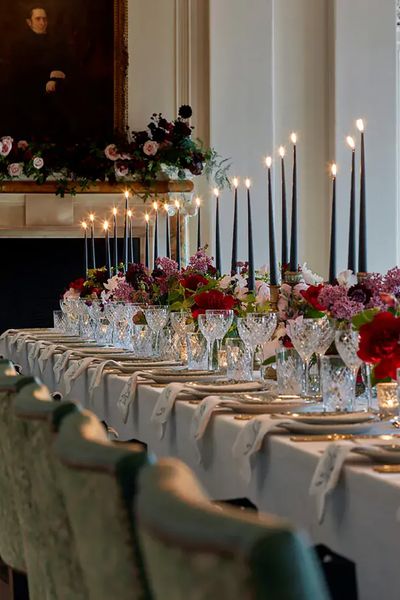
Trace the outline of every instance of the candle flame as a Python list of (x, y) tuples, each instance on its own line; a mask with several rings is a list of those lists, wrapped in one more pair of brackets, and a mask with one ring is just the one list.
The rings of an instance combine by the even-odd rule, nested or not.
[(132, 210), (129, 209), (127, 213), (129, 218), (133, 217), (132, 216)]
[(349, 146), (353, 151), (355, 148), (355, 142), (352, 136), (347, 136), (346, 141)]
[(149, 218), (150, 218), (148, 213), (145, 214), (145, 219), (147, 223), (149, 222)]
[(213, 190), (214, 195), (217, 197), (219, 197), (219, 192), (218, 188), (215, 187)]
[(165, 202), (163, 205), (165, 211), (168, 213), (169, 207), (168, 203)]
[(126, 200), (130, 199), (129, 198), (129, 191), (127, 190), (125, 190), (124, 195)]
[(195, 201), (198, 208), (199, 206), (200, 208), (201, 202), (201, 201), (200, 197), (197, 197)]
[(271, 156), (267, 156), (265, 160), (266, 165), (268, 169), (270, 169), (272, 164), (272, 160)]
[(86, 222), (84, 220), (81, 224), (82, 228), (86, 230), (88, 226)]
[(360, 132), (364, 132), (364, 123), (362, 118), (356, 120), (356, 125), (358, 129)]
[(153, 205), (154, 210), (156, 210), (157, 212), (158, 208), (158, 203), (159, 202), (155, 201), (154, 200)]
[(106, 232), (107, 231), (109, 227), (109, 224), (107, 220), (105, 222), (104, 220), (103, 227)]
[(113, 211), (113, 215), (116, 216), (117, 214), (117, 209), (118, 208), (114, 207), (112, 213)]
[(249, 189), (251, 186), (251, 180), (248, 178), (246, 178), (245, 181), (246, 188)]
[(180, 209), (180, 204), (179, 200), (175, 200), (175, 205), (178, 210)]
[(285, 155), (286, 151), (285, 152), (285, 148), (284, 146), (280, 146), (279, 149), (279, 154), (281, 157), (282, 159)]
[(95, 219), (95, 216), (92, 212), (89, 216), (90, 221), (93, 223)]
[(292, 132), (290, 136), (291, 142), (295, 145), (297, 142), (297, 136), (295, 132)]
[(336, 177), (337, 173), (337, 166), (334, 162), (331, 166), (331, 173), (334, 178)]
[(238, 188), (239, 184), (239, 179), (236, 177), (234, 177), (233, 180), (233, 184), (236, 189)]

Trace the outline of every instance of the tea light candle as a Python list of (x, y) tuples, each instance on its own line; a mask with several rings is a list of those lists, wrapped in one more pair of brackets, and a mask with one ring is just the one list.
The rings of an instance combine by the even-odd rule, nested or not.
[(398, 386), (396, 382), (387, 382), (383, 383), (378, 383), (376, 387), (377, 389), (377, 396), (380, 416), (384, 418), (389, 417), (397, 416), (399, 412)]

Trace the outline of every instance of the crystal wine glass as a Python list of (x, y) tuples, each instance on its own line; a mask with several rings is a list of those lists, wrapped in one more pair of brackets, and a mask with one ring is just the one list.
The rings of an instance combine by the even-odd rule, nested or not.
[(207, 341), (208, 363), (208, 370), (213, 370), (213, 348), (215, 340), (220, 340), (225, 336), (233, 321), (233, 310), (206, 310), (205, 314), (199, 315), (198, 320), (200, 330), (203, 334)]
[(335, 337), (335, 326), (333, 321), (324, 316), (318, 320), (319, 326), (319, 340), (315, 352), (317, 359), (318, 373), (319, 381), (321, 381), (321, 359), (325, 354), (329, 348), (333, 341)]
[(155, 347), (154, 351), (157, 356), (159, 355), (159, 342), (160, 334), (161, 330), (165, 327), (168, 321), (169, 317), (169, 308), (164, 306), (148, 306), (142, 309), (148, 325), (152, 331), (155, 335)]
[(335, 335), (335, 342), (338, 353), (348, 368), (352, 371), (354, 378), (354, 399), (356, 394), (356, 380), (358, 371), (362, 363), (362, 361), (357, 354), (359, 346), (359, 333), (350, 328), (338, 330)]
[(306, 318), (299, 318), (288, 323), (289, 335), (294, 347), (300, 355), (303, 361), (305, 382), (304, 387), (304, 396), (310, 396), (309, 381), (309, 368), (310, 360), (319, 343), (319, 326), (318, 319)]
[(246, 315), (246, 317), (237, 319), (237, 324), (238, 332), (240, 337), (250, 350), (251, 356), (251, 364), (254, 365), (254, 355), (257, 347), (269, 341), (276, 328), (277, 322), (277, 317), (276, 313), (250, 313)]

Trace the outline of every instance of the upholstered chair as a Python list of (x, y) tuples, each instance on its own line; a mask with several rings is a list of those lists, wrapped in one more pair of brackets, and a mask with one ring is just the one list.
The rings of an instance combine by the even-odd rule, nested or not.
[(140, 445), (116, 443), (107, 440), (107, 435), (102, 425), (95, 415), (88, 411), (69, 415), (63, 421), (55, 443), (55, 452), (60, 461), (59, 473), (83, 571), (88, 589), (88, 600), (146, 600), (150, 598), (137, 539), (135, 520), (130, 509), (136, 492), (136, 484), (138, 473), (147, 462), (146, 453)]
[(14, 445), (22, 450), (18, 455), (18, 463), (15, 468), (19, 497), (19, 508), (27, 560), (29, 587), (31, 600), (87, 600), (88, 596), (84, 583), (76, 548), (62, 492), (59, 486), (58, 462), (54, 457), (53, 446), (58, 427), (66, 415), (79, 409), (73, 403), (53, 401), (47, 388), (36, 382), (25, 386), (16, 397), (14, 403), (14, 410), (19, 427), (16, 428)]
[(220, 598), (231, 600), (326, 600), (328, 596), (325, 585), (312, 552), (307, 546), (300, 535), (287, 523), (275, 517), (244, 514), (240, 509), (215, 507), (206, 497), (189, 468), (176, 459), (163, 459), (157, 464), (143, 470), (139, 479), (139, 491), (135, 510), (145, 562), (155, 600), (171, 599), (176, 600), (205, 600)]

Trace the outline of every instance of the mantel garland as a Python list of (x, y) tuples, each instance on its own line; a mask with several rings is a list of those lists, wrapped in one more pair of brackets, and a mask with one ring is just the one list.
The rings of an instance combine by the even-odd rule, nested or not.
[(172, 121), (165, 119), (161, 113), (154, 113), (146, 129), (141, 131), (131, 131), (127, 128), (125, 135), (116, 135), (114, 141), (92, 140), (80, 143), (51, 143), (44, 141), (15, 140), (8, 136), (0, 137), (0, 181), (15, 181), (28, 178), (40, 185), (50, 179), (55, 180), (57, 184), (57, 195), (63, 197), (66, 193), (75, 194), (78, 189), (83, 191), (91, 184), (99, 181), (118, 182), (139, 181), (146, 186), (163, 176), (173, 174), (179, 179), (186, 179), (188, 172), (193, 176), (204, 174), (222, 189), (228, 182), (227, 172), (230, 166), (228, 159), (222, 159), (213, 148), (205, 147), (201, 140), (192, 138), (194, 128), (188, 123), (193, 111), (189, 105), (182, 105), (179, 110), (178, 117)]

